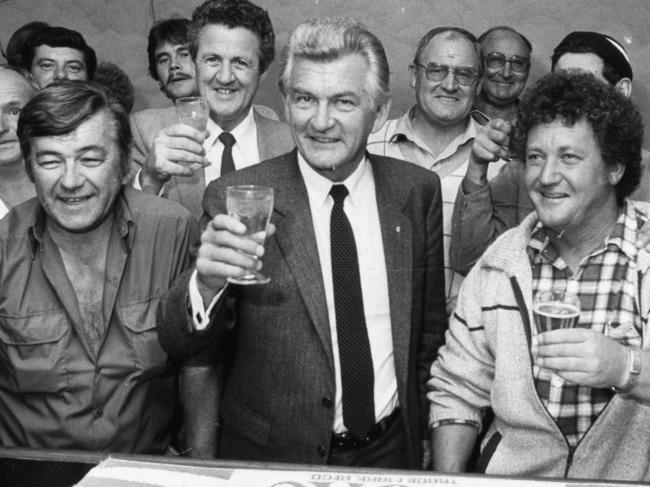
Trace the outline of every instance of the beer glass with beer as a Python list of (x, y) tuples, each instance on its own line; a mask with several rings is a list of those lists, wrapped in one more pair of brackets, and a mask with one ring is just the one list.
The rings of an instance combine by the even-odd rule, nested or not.
[(578, 323), (580, 312), (580, 304), (578, 296), (563, 289), (554, 288), (549, 291), (540, 291), (535, 296), (533, 308), (533, 313), (538, 333), (564, 328), (574, 328)]
[(177, 116), (179, 123), (191, 126), (201, 132), (206, 132), (209, 113), (207, 102), (204, 97), (183, 97), (177, 99), (175, 102)]
[[(226, 192), (226, 202), (228, 215), (243, 223), (247, 229), (245, 235), (253, 237), (258, 242), (263, 244), (273, 208), (274, 200), (273, 188), (253, 185), (243, 185), (241, 186), (228, 186)], [(267, 284), (271, 279), (256, 271), (252, 271), (239, 277), (229, 277), (228, 281), (235, 284), (245, 285), (258, 284)]]

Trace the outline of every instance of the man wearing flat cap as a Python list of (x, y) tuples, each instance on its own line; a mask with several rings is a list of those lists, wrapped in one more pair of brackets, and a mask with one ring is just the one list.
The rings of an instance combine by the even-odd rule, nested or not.
[[(525, 187), (523, 178), (525, 166), (521, 160), (511, 160), (502, 167), (498, 175), (488, 181), (487, 173), (490, 163), (507, 158), (507, 148), (510, 139), (511, 123), (495, 118), (483, 126), (476, 138), (470, 158), (467, 171), (457, 195), (453, 216), (450, 255), (450, 266), (465, 275), (489, 245), (504, 231), (517, 225), (534, 209)], [(555, 47), (551, 60), (551, 72), (576, 70), (590, 73), (599, 80), (612, 86), (625, 97), (630, 98), (632, 91), (633, 72), (628, 54), (623, 46), (611, 36), (596, 32), (575, 31), (569, 34)], [(650, 164), (650, 152), (642, 149), (642, 162), (643, 174), (640, 184), (629, 198), (640, 201), (650, 201), (650, 175), (646, 169)]]

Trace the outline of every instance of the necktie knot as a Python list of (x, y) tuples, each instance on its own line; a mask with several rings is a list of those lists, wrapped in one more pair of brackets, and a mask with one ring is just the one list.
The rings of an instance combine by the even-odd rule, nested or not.
[(235, 138), (231, 133), (227, 132), (222, 132), (218, 137), (218, 138), (223, 144), (226, 148), (231, 148), (236, 143), (236, 139)]
[(343, 184), (336, 184), (331, 187), (330, 194), (334, 201), (335, 205), (342, 205), (345, 199), (349, 193), (347, 187)]

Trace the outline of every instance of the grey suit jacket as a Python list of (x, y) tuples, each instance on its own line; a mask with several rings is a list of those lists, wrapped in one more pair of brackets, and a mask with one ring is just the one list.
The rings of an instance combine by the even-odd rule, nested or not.
[[(205, 194), (203, 223), (216, 214), (225, 213), (225, 187), (236, 184), (261, 184), (275, 187), (275, 204), (272, 220), (278, 231), (266, 241), (263, 272), (272, 278), (270, 284), (258, 286), (229, 286), (227, 298), (221, 300), (213, 314), (210, 328), (202, 333), (193, 330), (187, 310), (187, 275), (169, 291), (170, 298), (162, 309), (159, 337), (164, 348), (173, 356), (187, 359), (213, 346), (217, 354), (219, 345), (232, 326), (237, 338), (234, 361), (223, 392), (220, 456), (239, 459), (309, 463), (325, 463), (328, 454), (334, 416), (333, 401), (335, 392), (334, 361), (323, 281), (306, 190), (294, 152), (227, 175), (209, 184)], [(446, 324), (444, 289), (441, 192), (437, 174), (408, 163), (369, 154), (375, 180), (388, 280), (393, 347), (399, 400), (409, 442), (409, 457), (413, 467), (419, 467), (421, 435), (427, 431), (428, 412), (426, 381), (438, 348), (443, 343)]]
[[(156, 134), (162, 129), (177, 122), (175, 107), (158, 109), (147, 109), (131, 115), (130, 120), (131, 129), (133, 136), (132, 165), (132, 175), (143, 165), (153, 143)], [(260, 114), (258, 110), (254, 107), (254, 117), (257, 128), (257, 139), (260, 161), (273, 158), (285, 153), (292, 149), (294, 145), (289, 128), (285, 123), (270, 119)], [(190, 177), (181, 177), (173, 176), (165, 185), (162, 196), (178, 202), (190, 210), (191, 214), (198, 220), (202, 214), (202, 208), (201, 204), (205, 187), (204, 169), (198, 169)]]

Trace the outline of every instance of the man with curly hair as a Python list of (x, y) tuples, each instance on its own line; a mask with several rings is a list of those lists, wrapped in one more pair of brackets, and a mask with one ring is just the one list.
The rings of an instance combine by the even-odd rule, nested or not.
[(190, 51), (195, 67), (198, 93), (207, 99), (210, 115), (206, 133), (176, 122), (175, 115), (158, 117), (145, 124), (135, 116), (131, 123), (134, 130), (134, 143), (133, 160), (142, 170), (138, 173), (136, 186), (144, 191), (180, 202), (198, 219), (203, 212), (201, 202), (205, 188), (209, 182), (228, 172), (243, 168), (288, 152), (294, 146), (288, 126), (268, 117), (269, 108), (262, 113), (252, 104), (259, 85), (274, 58), (275, 50), (275, 37), (270, 18), (265, 10), (247, 0), (208, 0), (194, 10), (189, 32)]
[[(484, 438), (477, 469), (491, 474), (632, 480), (650, 479), (650, 404), (650, 354), (643, 347), (648, 329), (650, 278), (648, 252), (635, 246), (638, 232), (648, 217), (627, 200), (639, 183), (643, 126), (640, 115), (628, 99), (587, 73), (562, 72), (545, 76), (521, 102), (513, 145), (515, 154), (525, 163), (525, 185), (536, 212), (529, 214), (520, 225), (504, 234), (488, 249), (465, 279), (445, 344), (431, 370), (429, 393), (435, 469), (448, 472), (463, 471), (480, 429), (482, 413), (491, 406), (495, 417)], [(577, 295), (581, 308), (576, 327), (561, 329), (533, 320), (533, 297), (538, 293), (558, 289)]]
[[(451, 237), (450, 262), (454, 269), (464, 275), (498, 235), (520, 223), (534, 208), (528, 196), (523, 179), (524, 163), (511, 157), (507, 150), (512, 124), (503, 120), (495, 118), (481, 128), (475, 139), (465, 176), (459, 189), (454, 207)], [(579, 31), (568, 34), (555, 48), (551, 59), (553, 72), (568, 70), (577, 70), (593, 74), (600, 81), (613, 87), (624, 96), (629, 98), (631, 94), (633, 73), (628, 54), (622, 45), (611, 37), (600, 33)], [(646, 171), (639, 185), (631, 197), (639, 201), (650, 201), (650, 172)], [(500, 170), (498, 175), (489, 179), (488, 171), (495, 163), (502, 164), (503, 159), (511, 159)], [(642, 167), (646, 168), (650, 163), (650, 153), (642, 149)]]

